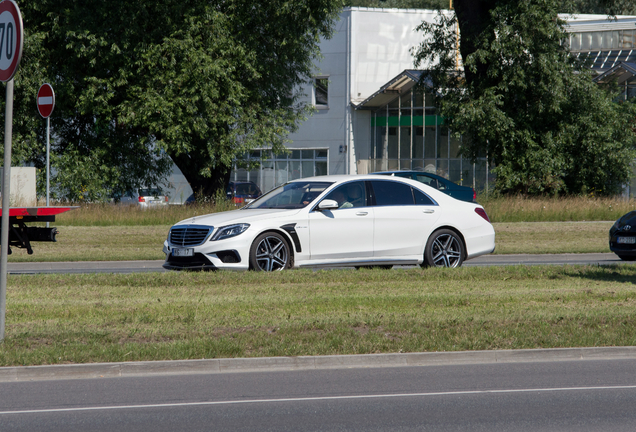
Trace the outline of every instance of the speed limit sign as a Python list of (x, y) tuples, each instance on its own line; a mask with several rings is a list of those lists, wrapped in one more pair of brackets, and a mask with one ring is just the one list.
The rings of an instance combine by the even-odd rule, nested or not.
[(12, 0), (5, 0), (0, 3), (0, 81), (6, 82), (12, 79), (16, 72), (21, 59), (23, 46), (23, 24), (21, 15), (18, 5)]

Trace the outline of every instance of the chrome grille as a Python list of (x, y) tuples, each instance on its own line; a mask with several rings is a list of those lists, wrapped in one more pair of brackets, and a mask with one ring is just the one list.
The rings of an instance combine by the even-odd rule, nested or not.
[(186, 225), (182, 226), (172, 227), (169, 234), (169, 244), (177, 246), (193, 246), (201, 244), (206, 240), (209, 234), (213, 229), (213, 227), (199, 226)]

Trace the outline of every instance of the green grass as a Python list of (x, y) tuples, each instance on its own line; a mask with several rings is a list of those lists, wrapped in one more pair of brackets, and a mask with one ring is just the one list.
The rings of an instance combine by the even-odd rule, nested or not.
[[(40, 242), (33, 244), (34, 254), (29, 256), (24, 249), (13, 248), (13, 253), (8, 257), (9, 262), (83, 261), (142, 260), (163, 259), (162, 246), (171, 225), (150, 225), (122, 226), (59, 226), (58, 241), (54, 243)], [(496, 254), (526, 253), (574, 253), (609, 252), (608, 239), (608, 231), (613, 222), (540, 222), (536, 223), (495, 223), (496, 241)]]
[(221, 211), (233, 210), (238, 208), (226, 200), (218, 205), (211, 204), (179, 205), (172, 205), (156, 208), (144, 209), (136, 205), (121, 205), (93, 203), (89, 204), (67, 204), (78, 208), (61, 214), (56, 217), (55, 226), (144, 226), (171, 225), (181, 220), (195, 216)]
[[(620, 197), (610, 198), (579, 197), (557, 198), (541, 198), (507, 197), (492, 198), (487, 196), (478, 196), (478, 202), (483, 205), (493, 223), (514, 222), (594, 221), (613, 221), (628, 212), (636, 209), (636, 200), (627, 200)], [(230, 202), (222, 202), (218, 205), (208, 204), (199, 204), (191, 206), (171, 205), (164, 208), (145, 210), (135, 205), (89, 204), (76, 204), (79, 208), (57, 216), (56, 226), (137, 226), (170, 225), (187, 218), (219, 211), (236, 209)]]
[(452, 269), (293, 271), (271, 274), (246, 272), (186, 273), (9, 276), (7, 293), (6, 340), (0, 348), (0, 366), (150, 360), (375, 353), (635, 345), (636, 265), (613, 266), (526, 266)]
[(484, 206), (492, 222), (543, 222), (566, 221), (614, 221), (629, 211), (636, 210), (636, 199), (628, 200), (621, 197), (602, 198), (586, 197), (564, 197), (527, 198), (522, 196), (490, 198), (486, 196), (480, 196), (477, 201)]

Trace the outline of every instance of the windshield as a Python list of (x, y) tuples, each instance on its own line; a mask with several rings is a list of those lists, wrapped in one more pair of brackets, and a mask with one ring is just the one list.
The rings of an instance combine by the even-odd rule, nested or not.
[(244, 208), (255, 209), (296, 209), (305, 207), (310, 203), (332, 183), (328, 182), (311, 182), (295, 181), (283, 185), (271, 191)]

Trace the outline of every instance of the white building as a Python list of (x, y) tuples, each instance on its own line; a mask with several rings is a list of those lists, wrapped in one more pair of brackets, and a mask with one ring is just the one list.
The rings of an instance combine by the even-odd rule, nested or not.
[[(343, 9), (332, 38), (321, 43), (322, 60), (316, 64), (315, 83), (303, 89), (310, 104), (316, 108), (315, 113), (290, 137), (289, 155), (273, 155), (265, 150), (255, 150), (250, 157), (263, 158), (260, 169), (250, 172), (238, 169), (233, 172), (232, 180), (253, 180), (265, 191), (292, 179), (325, 174), (351, 174), (396, 169), (418, 169), (437, 173), (457, 183), (483, 189), (488, 187), (488, 167), (485, 157), (474, 164), (458, 155), (462, 140), (453, 138), (435, 113), (431, 98), (412, 91), (422, 72), (414, 69), (412, 50), (422, 42), (424, 35), (414, 29), (424, 21), (433, 22), (438, 12), (427, 10), (360, 8)], [(598, 15), (563, 16), (568, 22), (571, 49), (576, 55), (592, 57), (594, 69), (603, 72), (624, 62), (636, 62), (636, 17), (620, 17), (613, 21)]]

